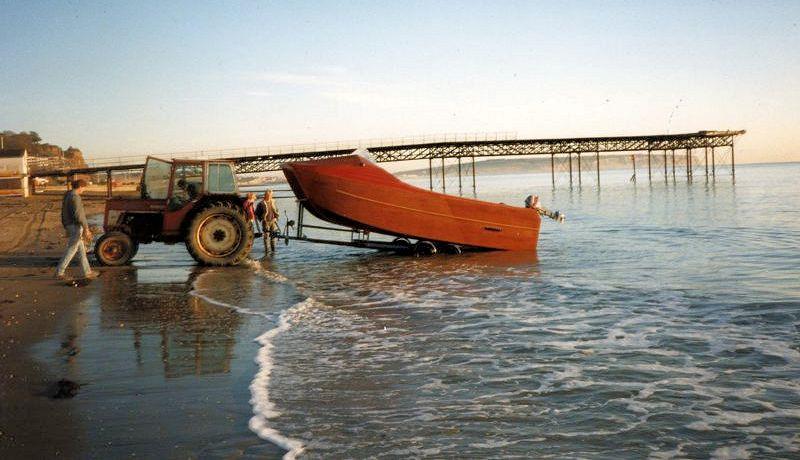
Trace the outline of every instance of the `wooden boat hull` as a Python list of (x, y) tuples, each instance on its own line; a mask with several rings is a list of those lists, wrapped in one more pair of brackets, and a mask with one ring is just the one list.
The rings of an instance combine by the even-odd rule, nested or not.
[(406, 184), (358, 154), (335, 158), (285, 164), (282, 169), (295, 194), (312, 214), (323, 220), (348, 227), (402, 237), (459, 245), (466, 248), (525, 251), (536, 251), (541, 218), (536, 210), (442, 194)]

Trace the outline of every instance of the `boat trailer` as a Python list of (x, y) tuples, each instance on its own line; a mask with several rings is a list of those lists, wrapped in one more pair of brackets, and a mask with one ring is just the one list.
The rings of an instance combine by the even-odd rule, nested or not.
[[(462, 254), (462, 246), (448, 243), (435, 243), (430, 241), (422, 240), (412, 243), (413, 237), (399, 236), (390, 241), (371, 240), (370, 236), (375, 232), (359, 229), (306, 224), (304, 220), (306, 210), (302, 201), (298, 199), (297, 221), (291, 220), (284, 210), (286, 222), (282, 231), (274, 232), (273, 237), (283, 239), (286, 245), (291, 241), (299, 241), (344, 246), (390, 252), (406, 255), (426, 256), (442, 252), (454, 254)], [(332, 231), (349, 233), (349, 241), (323, 238), (310, 237), (305, 233), (305, 229)]]

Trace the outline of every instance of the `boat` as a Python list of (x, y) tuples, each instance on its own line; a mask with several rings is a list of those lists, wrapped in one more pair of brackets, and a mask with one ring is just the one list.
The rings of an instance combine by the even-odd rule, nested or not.
[(536, 251), (541, 219), (536, 209), (518, 207), (439, 193), (407, 184), (361, 155), (354, 154), (326, 159), (286, 163), (282, 169), (293, 191), (303, 207), (319, 219), (361, 231), (378, 233), (395, 236), (400, 240), (413, 239), (442, 248), (448, 246), (461, 250), (485, 250)]

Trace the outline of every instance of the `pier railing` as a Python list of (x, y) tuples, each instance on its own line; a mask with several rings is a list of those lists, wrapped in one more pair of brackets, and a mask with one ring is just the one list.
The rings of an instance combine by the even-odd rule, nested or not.
[(93, 168), (112, 167), (143, 164), (147, 156), (153, 156), (167, 160), (178, 159), (208, 160), (272, 156), (293, 156), (308, 153), (362, 149), (369, 149), (379, 146), (395, 146), (436, 143), (515, 140), (518, 133), (511, 131), (503, 132), (471, 133), (441, 133), (424, 135), (389, 138), (375, 138), (337, 141), (236, 148), (190, 150), (173, 152), (141, 154), (101, 158), (87, 159), (88, 167)]

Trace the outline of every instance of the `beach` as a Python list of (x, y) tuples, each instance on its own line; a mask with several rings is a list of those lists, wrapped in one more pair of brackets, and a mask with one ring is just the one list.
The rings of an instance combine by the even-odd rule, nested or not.
[[(231, 327), (246, 328), (245, 322), (226, 309), (199, 303), (189, 295), (184, 279), (174, 284), (172, 293), (162, 284), (150, 291), (137, 284), (135, 270), (101, 268), (102, 276), (87, 286), (75, 287), (53, 278), (54, 267), (65, 242), (60, 224), (60, 195), (44, 195), (25, 200), (4, 198), (0, 219), (5, 229), (0, 239), (0, 458), (103, 457), (132, 456), (158, 457), (235, 456), (280, 457), (284, 451), (259, 439), (247, 427), (251, 414), (247, 386), (257, 370), (253, 359), (258, 347), (251, 341), (242, 341), (243, 351), (232, 347)], [(73, 398), (55, 399), (58, 380), (67, 379), (81, 385)], [(84, 200), (90, 220), (97, 222), (103, 199), (89, 197)], [(187, 273), (194, 268), (190, 260), (182, 260)]]

